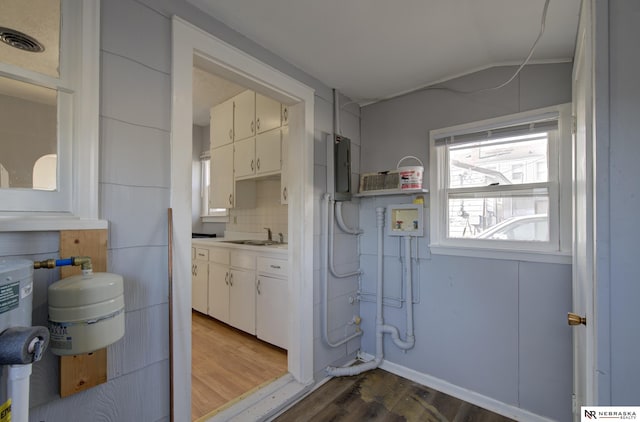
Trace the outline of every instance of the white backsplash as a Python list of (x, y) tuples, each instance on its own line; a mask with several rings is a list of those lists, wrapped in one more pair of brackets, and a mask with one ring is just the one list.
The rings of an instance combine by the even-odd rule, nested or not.
[(283, 233), (285, 240), (287, 239), (288, 227), (288, 206), (280, 204), (280, 179), (279, 178), (258, 180), (256, 187), (256, 208), (248, 209), (230, 209), (230, 215), (229, 222), (226, 226), (226, 232), (236, 232), (255, 233), (258, 238), (266, 237), (266, 227), (271, 228), (274, 239), (278, 240), (278, 233)]

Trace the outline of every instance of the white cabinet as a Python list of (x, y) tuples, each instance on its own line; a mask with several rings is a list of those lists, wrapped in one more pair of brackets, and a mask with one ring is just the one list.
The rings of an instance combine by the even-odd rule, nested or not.
[(210, 113), (210, 140), (211, 148), (215, 148), (232, 143), (234, 139), (233, 128), (234, 103), (232, 98), (211, 108)]
[(239, 179), (272, 174), (279, 172), (281, 167), (281, 130), (277, 128), (267, 132), (260, 134), (253, 138), (250, 138), (235, 142), (234, 157), (235, 178)]
[(209, 248), (209, 273), (208, 282), (209, 288), (207, 297), (208, 303), (208, 314), (213, 317), (225, 323), (229, 323), (229, 294), (230, 286), (229, 282), (230, 274), (229, 264), (230, 260), (229, 250), (222, 248)]
[(207, 300), (208, 290), (208, 261), (209, 257), (207, 248), (192, 248), (192, 308), (197, 311), (206, 314), (208, 310), (208, 304)]
[(288, 269), (287, 260), (270, 257), (258, 256), (258, 274), (256, 282), (256, 334), (258, 338), (285, 349), (288, 349), (288, 333), (289, 329), (288, 308), (288, 284), (287, 277)]
[(281, 177), (280, 200), (281, 204), (288, 204), (288, 185), (289, 173), (288, 156), (289, 134), (289, 126), (283, 126), (281, 132), (282, 135), (281, 140)]
[(217, 148), (211, 150), (210, 187), (210, 208), (254, 208), (256, 200), (255, 189), (255, 181), (248, 180), (236, 183), (234, 176), (234, 144), (230, 144)]
[(230, 253), (230, 269), (231, 267), (229, 282), (230, 286), (229, 303), (229, 324), (239, 329), (249, 333), (255, 335), (255, 294), (256, 260), (255, 255), (249, 252), (235, 250)]
[(234, 116), (233, 120), (234, 134), (234, 139), (235, 141), (247, 138), (255, 135), (256, 131), (255, 124), (255, 91), (247, 90), (233, 97), (234, 107)]
[(281, 126), (281, 104), (277, 101), (263, 95), (256, 93), (255, 103), (256, 101), (256, 132), (259, 134), (277, 128)]

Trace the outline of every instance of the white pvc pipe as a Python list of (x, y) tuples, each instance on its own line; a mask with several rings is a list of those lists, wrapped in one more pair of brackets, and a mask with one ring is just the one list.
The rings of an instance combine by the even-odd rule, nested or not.
[(411, 262), (411, 240), (410, 236), (405, 236), (405, 252), (408, 256), (405, 259), (406, 280), (407, 326), (407, 333), (405, 342), (400, 338), (398, 328), (394, 326), (384, 324), (383, 311), (383, 262), (384, 216), (385, 208), (379, 207), (376, 210), (376, 219), (378, 232), (377, 265), (376, 304), (376, 355), (374, 359), (366, 363), (354, 366), (341, 368), (331, 367), (327, 367), (327, 373), (332, 376), (350, 376), (359, 374), (376, 368), (381, 364), (384, 355), (383, 348), (383, 337), (385, 333), (390, 334), (395, 345), (404, 350), (414, 347), (415, 343), (413, 313), (412, 277)]
[(32, 370), (32, 364), (27, 364), (23, 365), (9, 365), (8, 372), (8, 395), (11, 399), (11, 422), (28, 422), (29, 406), (29, 380)]
[(362, 335), (362, 331), (357, 331), (351, 335), (344, 338), (337, 342), (333, 342), (329, 340), (328, 313), (328, 283), (329, 261), (329, 256), (332, 255), (333, 249), (329, 252), (328, 225), (328, 221), (327, 212), (330, 206), (332, 207), (331, 195), (327, 193), (323, 198), (322, 214), (321, 218), (322, 222), (322, 235), (321, 235), (323, 243), (322, 247), (323, 255), (323, 262), (321, 270), (321, 276), (323, 295), (321, 299), (321, 307), (323, 327), (322, 333), (325, 343), (329, 346), (334, 348), (342, 345), (353, 339)]

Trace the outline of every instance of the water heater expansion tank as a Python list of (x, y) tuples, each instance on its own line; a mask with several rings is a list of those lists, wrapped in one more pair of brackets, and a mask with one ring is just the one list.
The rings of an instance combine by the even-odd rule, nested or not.
[(119, 340), (124, 334), (124, 307), (123, 280), (120, 275), (108, 273), (90, 273), (92, 274), (72, 276), (53, 283), (48, 289), (49, 303), (49, 310), (50, 350), (56, 355), (73, 355), (92, 352), (105, 347)]

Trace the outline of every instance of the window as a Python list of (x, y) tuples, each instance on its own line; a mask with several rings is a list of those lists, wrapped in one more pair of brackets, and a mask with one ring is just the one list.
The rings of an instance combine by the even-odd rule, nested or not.
[(0, 3), (0, 31), (5, 42), (0, 44), (0, 101), (4, 110), (0, 134), (0, 216), (10, 218), (0, 220), (0, 230), (17, 228), (15, 218), (25, 220), (34, 215), (52, 217), (44, 223), (38, 218), (35, 226), (25, 225), (39, 229), (57, 229), (55, 218), (65, 218), (64, 227), (73, 227), (68, 219), (83, 219), (78, 228), (90, 227), (98, 218), (98, 167), (99, 69), (99, 0), (53, 0), (46, 2), (27, 0), (7, 0)]
[(209, 153), (205, 153), (201, 158), (201, 184), (200, 182), (201, 189), (200, 193), (201, 205), (201, 218), (203, 222), (228, 222), (228, 209), (222, 208), (210, 208), (209, 205), (210, 181), (210, 166), (211, 162)]
[[(525, 253), (568, 255), (571, 230), (570, 215), (571, 198), (570, 171), (570, 141), (567, 121), (570, 106), (564, 105), (433, 131), (430, 135), (432, 217), (431, 222), (431, 252), (470, 255), (475, 255), (481, 250), (484, 257), (489, 251), (496, 257)], [(527, 258), (520, 254), (518, 259)]]

